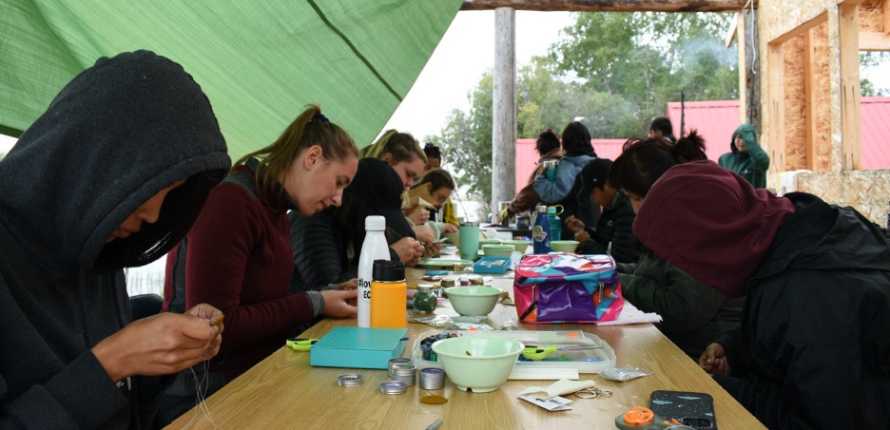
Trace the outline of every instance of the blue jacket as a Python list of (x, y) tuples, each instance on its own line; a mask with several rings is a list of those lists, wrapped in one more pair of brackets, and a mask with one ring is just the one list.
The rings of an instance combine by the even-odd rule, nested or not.
[(561, 159), (557, 167), (555, 180), (551, 181), (543, 174), (539, 175), (534, 182), (534, 189), (542, 202), (549, 204), (554, 204), (563, 200), (570, 192), (577, 176), (587, 163), (595, 159), (595, 157), (588, 155), (578, 155), (574, 156), (566, 156)]

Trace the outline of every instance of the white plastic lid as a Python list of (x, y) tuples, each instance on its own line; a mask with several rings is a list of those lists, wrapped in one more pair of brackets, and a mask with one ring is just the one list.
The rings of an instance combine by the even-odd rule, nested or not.
[(367, 216), (365, 222), (365, 229), (368, 231), (384, 231), (386, 227), (386, 219), (382, 216), (375, 216)]

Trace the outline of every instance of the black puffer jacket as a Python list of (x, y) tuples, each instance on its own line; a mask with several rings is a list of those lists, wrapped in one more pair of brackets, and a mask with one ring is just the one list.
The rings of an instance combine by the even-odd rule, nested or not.
[(660, 330), (691, 357), (697, 360), (706, 347), (724, 333), (738, 328), (740, 322), (743, 299), (729, 299), (718, 290), (700, 283), (681, 270), (650, 252), (644, 250), (633, 274), (619, 274), (624, 297), (641, 310), (660, 314), (664, 320), (659, 324)]
[(798, 210), (782, 224), (763, 264), (747, 282), (747, 299), (740, 329), (722, 338), (720, 342), (727, 349), (730, 365), (738, 379), (724, 386), (769, 428), (800, 429), (890, 429), (890, 245), (877, 226), (865, 219), (853, 209), (830, 206), (815, 196), (803, 194), (788, 195)]
[(611, 254), (617, 263), (636, 263), (640, 257), (641, 245), (634, 235), (632, 230), (635, 214), (629, 200), (622, 192), (618, 191), (613, 199), (612, 204), (603, 210), (594, 229), (587, 229), (591, 239), (580, 244), (577, 251), (582, 254), (605, 254), (611, 242)]

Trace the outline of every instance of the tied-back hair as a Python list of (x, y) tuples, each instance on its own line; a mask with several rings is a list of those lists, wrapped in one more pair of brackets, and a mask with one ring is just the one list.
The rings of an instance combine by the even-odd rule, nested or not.
[(427, 163), (428, 159), (424, 151), (420, 146), (418, 142), (411, 134), (399, 132), (394, 129), (386, 131), (375, 143), (363, 149), (361, 153), (361, 158), (372, 158), (383, 159), (386, 154), (390, 154), (392, 159), (395, 163), (410, 161), (416, 157)]
[(536, 150), (541, 157), (560, 147), (560, 139), (552, 129), (548, 129), (540, 133), (536, 141)]
[(450, 190), (454, 190), (456, 186), (454, 181), (450, 173), (443, 169), (433, 169), (426, 173), (420, 181), (411, 188), (415, 189), (428, 183), (430, 184), (430, 194), (441, 188), (446, 188)]
[(285, 173), (304, 150), (316, 145), (320, 147), (324, 158), (331, 161), (339, 161), (358, 156), (358, 151), (351, 137), (339, 126), (331, 122), (323, 115), (319, 106), (315, 105), (310, 105), (289, 125), (275, 142), (270, 145), (245, 155), (234, 164), (233, 169), (246, 164), (249, 159), (256, 158), (260, 163), (261, 169), (256, 173), (258, 188), (266, 196), (274, 195), (280, 186), (278, 182)]
[(693, 161), (707, 160), (704, 140), (695, 129), (686, 136), (678, 140), (676, 144), (671, 144), (662, 139), (628, 140), (624, 145), (623, 152), (612, 164), (608, 181), (616, 187), (644, 198), (655, 182), (670, 168), (678, 164)]

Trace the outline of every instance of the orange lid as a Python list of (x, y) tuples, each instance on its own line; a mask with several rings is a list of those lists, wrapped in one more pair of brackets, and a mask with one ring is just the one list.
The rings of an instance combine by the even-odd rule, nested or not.
[(635, 426), (640, 426), (652, 424), (654, 421), (654, 412), (648, 408), (639, 406), (629, 409), (624, 415), (624, 424)]

